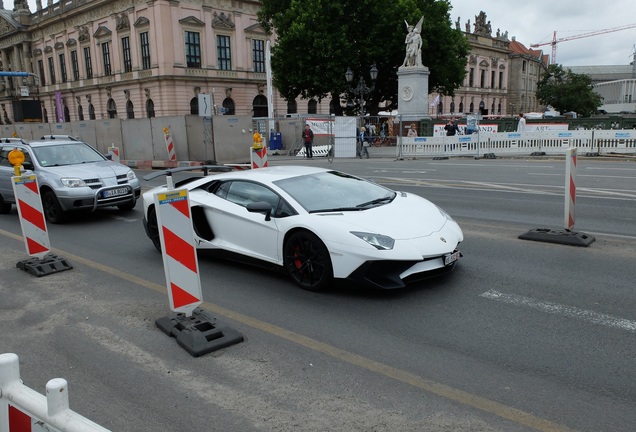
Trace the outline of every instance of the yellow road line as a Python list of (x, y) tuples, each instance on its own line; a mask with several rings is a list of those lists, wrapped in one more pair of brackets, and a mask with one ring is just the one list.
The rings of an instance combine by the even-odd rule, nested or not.
[[(439, 383), (423, 378), (417, 375), (336, 347), (272, 324), (254, 318), (212, 303), (205, 302), (200, 306), (206, 310), (259, 330), (276, 336), (339, 360), (436, 395), (480, 410), (485, 412), (541, 432), (575, 432), (574, 430), (515, 408)], [(58, 249), (52, 251), (72, 261), (81, 263), (89, 267), (95, 269), (163, 294), (167, 294), (167, 287), (122, 271)], [(22, 237), (4, 230), (0, 229), (0, 234), (24, 242)]]

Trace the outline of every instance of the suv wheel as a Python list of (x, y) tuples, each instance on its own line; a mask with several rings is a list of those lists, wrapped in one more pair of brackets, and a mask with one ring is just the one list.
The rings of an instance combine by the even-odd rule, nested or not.
[(43, 210), (47, 221), (53, 224), (63, 223), (66, 219), (66, 215), (62, 209), (53, 191), (48, 191), (43, 194), (42, 202), (43, 204)]
[(11, 203), (5, 203), (3, 198), (1, 196), (0, 199), (0, 214), (6, 214), (10, 213), (12, 205)]

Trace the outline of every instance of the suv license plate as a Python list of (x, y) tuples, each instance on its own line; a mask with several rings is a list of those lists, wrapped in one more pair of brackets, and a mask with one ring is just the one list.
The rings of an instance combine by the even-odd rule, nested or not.
[(444, 255), (444, 263), (445, 265), (449, 265), (456, 261), (460, 258), (461, 255), (459, 251), (451, 254)]
[(107, 190), (103, 192), (103, 196), (104, 198), (108, 198), (128, 194), (129, 190), (128, 188), (115, 188), (117, 189), (113, 189)]

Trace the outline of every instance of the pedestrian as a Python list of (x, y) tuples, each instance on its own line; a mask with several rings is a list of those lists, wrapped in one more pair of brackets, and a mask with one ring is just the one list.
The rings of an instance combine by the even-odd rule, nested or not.
[(360, 129), (359, 142), (360, 140), (360, 148), (359, 159), (366, 155), (366, 158), (369, 158), (368, 148), (369, 146), (369, 132), (367, 128), (363, 126)]
[(459, 133), (459, 129), (454, 119), (451, 118), (445, 126), (444, 128), (446, 131), (446, 136), (454, 136)]
[(418, 135), (416, 125), (415, 123), (412, 123), (409, 128), (409, 130), (407, 134), (407, 137), (417, 137)]
[(517, 132), (524, 132), (526, 128), (526, 120), (523, 113), (519, 113), (518, 115), (519, 117), (519, 121), (517, 127)]
[(306, 153), (306, 158), (311, 159), (313, 158), (313, 154), (312, 147), (313, 143), (314, 135), (313, 131), (311, 129), (309, 124), (306, 124), (304, 129), (302, 133), (302, 139), (305, 147)]

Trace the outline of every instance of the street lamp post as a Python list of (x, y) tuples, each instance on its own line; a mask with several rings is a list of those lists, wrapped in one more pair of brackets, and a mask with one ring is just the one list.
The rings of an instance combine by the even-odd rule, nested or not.
[(375, 87), (375, 83), (378, 75), (378, 69), (374, 63), (369, 71), (372, 83), (371, 87), (367, 86), (362, 76), (360, 76), (357, 84), (354, 88), (352, 86), (354, 75), (353, 71), (348, 67), (345, 76), (349, 89), (353, 94), (357, 96), (360, 102), (360, 108), (361, 116), (365, 116), (365, 97), (373, 91)]

